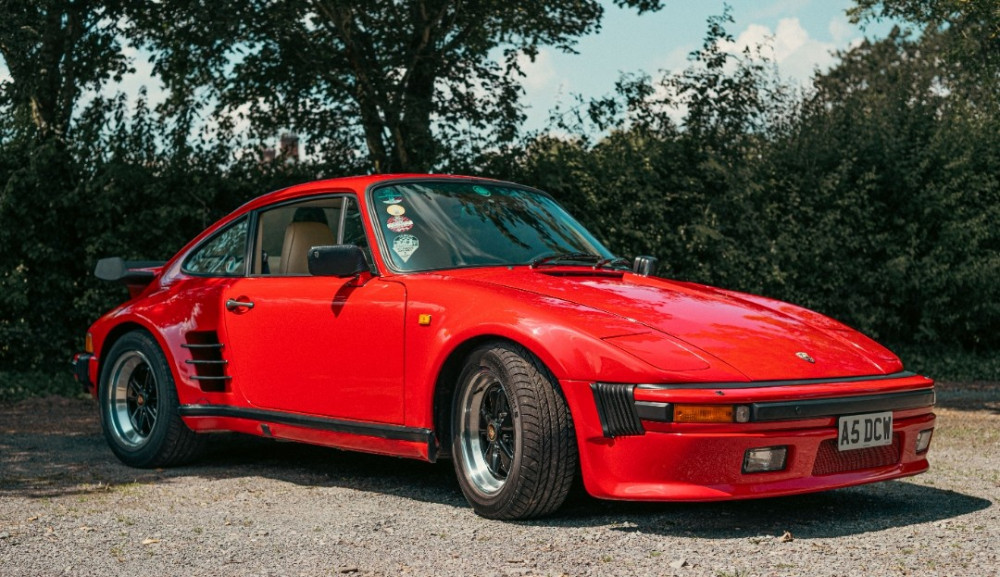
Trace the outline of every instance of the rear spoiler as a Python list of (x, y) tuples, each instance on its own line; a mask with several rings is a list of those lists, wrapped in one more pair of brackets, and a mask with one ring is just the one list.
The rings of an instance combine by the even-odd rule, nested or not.
[(120, 281), (128, 287), (130, 295), (134, 297), (159, 274), (161, 268), (165, 265), (165, 261), (126, 261), (119, 257), (111, 257), (98, 260), (94, 273), (97, 278), (108, 281)]

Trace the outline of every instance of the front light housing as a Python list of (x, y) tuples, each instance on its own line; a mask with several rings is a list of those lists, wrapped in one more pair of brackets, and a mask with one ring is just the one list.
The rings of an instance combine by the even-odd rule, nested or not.
[(919, 454), (927, 451), (931, 441), (933, 433), (933, 429), (927, 429), (919, 432), (917, 436), (915, 447), (915, 452)]
[(730, 423), (734, 421), (734, 407), (730, 405), (706, 405), (684, 404), (674, 404), (673, 420), (678, 423)]
[(603, 341), (616, 347), (654, 367), (673, 372), (679, 372), (704, 370), (710, 367), (708, 362), (679, 343), (668, 339), (665, 335), (657, 333), (641, 333), (606, 337), (602, 337)]
[(779, 471), (784, 469), (786, 463), (788, 448), (787, 446), (777, 446), (775, 447), (765, 447), (748, 449), (745, 454), (742, 470), (744, 474)]
[(750, 407), (745, 405), (694, 404), (675, 404), (673, 410), (673, 421), (679, 423), (745, 423), (750, 421)]

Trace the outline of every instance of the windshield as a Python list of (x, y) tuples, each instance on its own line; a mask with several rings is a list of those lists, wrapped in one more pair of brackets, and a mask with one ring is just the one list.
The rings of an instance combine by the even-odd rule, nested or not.
[(371, 204), (385, 247), (384, 253), (394, 268), (401, 271), (416, 271), (475, 266), (528, 264), (538, 259), (554, 255), (593, 255), (592, 259), (582, 259), (580, 263), (592, 265), (605, 259), (613, 259), (613, 255), (553, 200), (544, 194), (508, 185), (462, 182), (424, 182), (398, 183), (372, 189)]

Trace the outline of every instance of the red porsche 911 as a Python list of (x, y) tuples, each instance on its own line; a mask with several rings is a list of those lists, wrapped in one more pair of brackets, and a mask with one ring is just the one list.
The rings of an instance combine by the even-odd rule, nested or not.
[(817, 313), (767, 298), (653, 276), (656, 259), (638, 256), (632, 266), (610, 252), (546, 194), (528, 187), (480, 178), (428, 175), (384, 175), (318, 181), (260, 196), (211, 226), (167, 262), (98, 261), (96, 277), (125, 282), (132, 298), (97, 320), (86, 335), (86, 352), (74, 356), (74, 375), (99, 400), (102, 428), (112, 451), (128, 466), (157, 467), (184, 463), (196, 454), (203, 431), (229, 431), (421, 460), (452, 459), (462, 491), (478, 515), (517, 520), (552, 513), (562, 504), (578, 471), (588, 492), (598, 498), (658, 501), (705, 501), (799, 494), (923, 473), (935, 422), (933, 380), (905, 371), (896, 356), (864, 335)]

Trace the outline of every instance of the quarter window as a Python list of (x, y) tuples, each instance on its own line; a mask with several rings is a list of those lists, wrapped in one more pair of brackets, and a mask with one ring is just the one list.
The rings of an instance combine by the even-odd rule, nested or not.
[(185, 272), (199, 275), (214, 276), (243, 276), (246, 271), (245, 259), (247, 251), (247, 218), (242, 218), (205, 242), (188, 257), (181, 269)]

